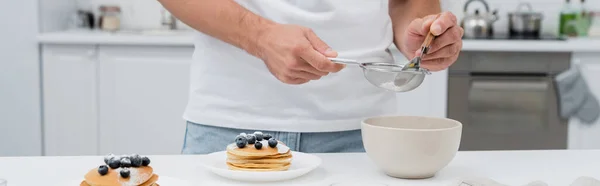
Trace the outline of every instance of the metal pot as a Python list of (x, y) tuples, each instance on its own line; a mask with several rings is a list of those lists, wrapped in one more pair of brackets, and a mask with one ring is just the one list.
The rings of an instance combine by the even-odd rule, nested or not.
[[(464, 10), (465, 17), (461, 20), (461, 26), (464, 30), (464, 38), (469, 38), (473, 39), (480, 38), (488, 38), (492, 36), (494, 32), (493, 27), (493, 23), (498, 20), (497, 11), (490, 12), (488, 4), (483, 0), (470, 0), (465, 3)], [(467, 9), (470, 3), (476, 1), (480, 1), (485, 7), (486, 12), (481, 13), (476, 9), (474, 14), (467, 13)]]
[[(543, 18), (543, 14), (538, 12), (533, 12), (531, 4), (527, 3), (520, 3), (517, 8), (516, 12), (512, 12), (508, 14), (509, 18), (509, 32), (511, 36), (530, 36), (539, 37), (541, 30), (541, 23)], [(528, 11), (523, 11), (522, 8), (524, 6), (528, 8)]]

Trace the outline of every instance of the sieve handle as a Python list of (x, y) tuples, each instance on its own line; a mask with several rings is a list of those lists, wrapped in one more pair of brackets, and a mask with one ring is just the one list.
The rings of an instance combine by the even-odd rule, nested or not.
[(356, 65), (360, 65), (361, 63), (356, 60), (349, 59), (337, 58), (327, 58), (330, 60), (335, 63), (346, 64)]
[[(436, 37), (430, 30), (427, 35), (424, 41), (421, 46), (422, 48), (422, 54), (427, 54), (428, 51), (430, 47), (432, 42), (435, 38)], [(441, 15), (442, 14), (438, 14), (435, 18), (436, 19), (438, 19)]]
[(430, 32), (429, 32), (424, 41), (422, 45), (423, 54), (426, 54), (428, 51), (430, 47), (433, 40), (436, 36), (434, 35)]

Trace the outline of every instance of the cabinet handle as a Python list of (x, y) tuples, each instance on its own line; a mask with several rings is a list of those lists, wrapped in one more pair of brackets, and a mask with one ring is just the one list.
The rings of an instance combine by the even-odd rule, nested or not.
[(80, 61), (85, 60), (87, 59), (81, 56), (69, 56), (61, 55), (63, 56), (58, 56), (58, 59), (61, 61)]
[(95, 56), (95, 52), (93, 50), (89, 50), (87, 53), (87, 56), (90, 57), (94, 57)]

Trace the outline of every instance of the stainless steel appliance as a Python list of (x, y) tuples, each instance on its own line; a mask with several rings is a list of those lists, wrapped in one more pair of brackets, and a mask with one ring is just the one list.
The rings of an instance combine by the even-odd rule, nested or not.
[[(486, 38), (491, 37), (494, 33), (493, 27), (493, 23), (498, 20), (497, 11), (490, 12), (489, 6), (486, 1), (482, 0), (470, 0), (465, 3), (464, 7), (464, 11), (465, 15), (460, 24), (464, 31), (464, 38)], [(481, 2), (484, 6), (486, 12), (480, 13), (478, 9), (473, 13), (467, 13), (469, 4), (476, 1)]]
[(539, 149), (565, 149), (567, 145), (567, 135), (568, 131), (567, 122), (559, 117), (557, 99), (553, 81), (555, 75), (569, 68), (570, 62), (570, 53), (522, 53), (500, 52), (463, 52), (457, 62), (449, 68), (448, 101), (448, 117), (463, 122), (463, 131), (460, 150), (516, 150)]
[[(511, 12), (508, 14), (509, 24), (509, 31), (510, 35), (517, 35), (532, 36), (536, 37), (540, 35), (541, 31), (542, 22), (543, 14), (539, 12), (534, 12), (530, 3), (523, 2), (518, 5), (516, 12)], [(521, 10), (524, 5), (529, 9), (526, 11)]]

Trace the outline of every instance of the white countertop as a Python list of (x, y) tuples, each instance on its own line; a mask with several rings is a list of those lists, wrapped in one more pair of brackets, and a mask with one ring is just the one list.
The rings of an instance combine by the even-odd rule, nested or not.
[(176, 46), (193, 46), (194, 35), (194, 31), (163, 31), (158, 30), (154, 31), (146, 31), (145, 33), (137, 32), (125, 32), (113, 33), (97, 31), (69, 31), (46, 33), (38, 35), (38, 41), (43, 44), (95, 44), (118, 45), (153, 45)]
[(600, 52), (600, 38), (572, 38), (574, 39), (562, 40), (541, 40), (543, 41), (535, 40), (469, 40), (467, 39), (463, 40), (463, 51), (510, 51), (533, 52)]
[[(393, 186), (446, 186), (465, 177), (486, 177), (507, 185), (523, 185), (538, 180), (545, 182), (552, 186), (567, 186), (580, 176), (590, 176), (599, 180), (600, 176), (598, 156), (600, 158), (600, 150), (558, 150), (554, 151), (501, 151), (459, 152), (453, 161), (433, 178), (422, 180), (408, 180), (396, 179), (386, 176), (375, 167), (364, 153), (336, 154), (316, 154), (323, 159), (323, 164), (311, 173), (291, 181), (272, 183), (261, 183), (255, 185), (328, 185), (335, 182), (343, 181), (362, 180), (373, 181)], [(90, 169), (104, 163), (101, 156), (77, 156), (75, 157), (0, 157), (0, 177), (8, 180), (9, 186), (58, 185), (64, 186), (64, 183), (82, 179), (84, 174)], [(251, 185), (251, 184), (227, 180), (204, 170), (201, 166), (203, 155), (171, 155), (169, 156), (150, 156), (153, 168), (158, 175), (183, 179), (195, 185)]]
[[(145, 31), (145, 33), (122, 32), (118, 33), (111, 33), (96, 31), (64, 31), (62, 32), (43, 33), (38, 36), (38, 42), (46, 44), (93, 44), (138, 45), (168, 45), (193, 46), (194, 31)], [(518, 51), (541, 52), (600, 52), (600, 38), (575, 38), (564, 41), (558, 40), (546, 40), (542, 41), (526, 40), (473, 40), (467, 39), (463, 40), (463, 51)]]

